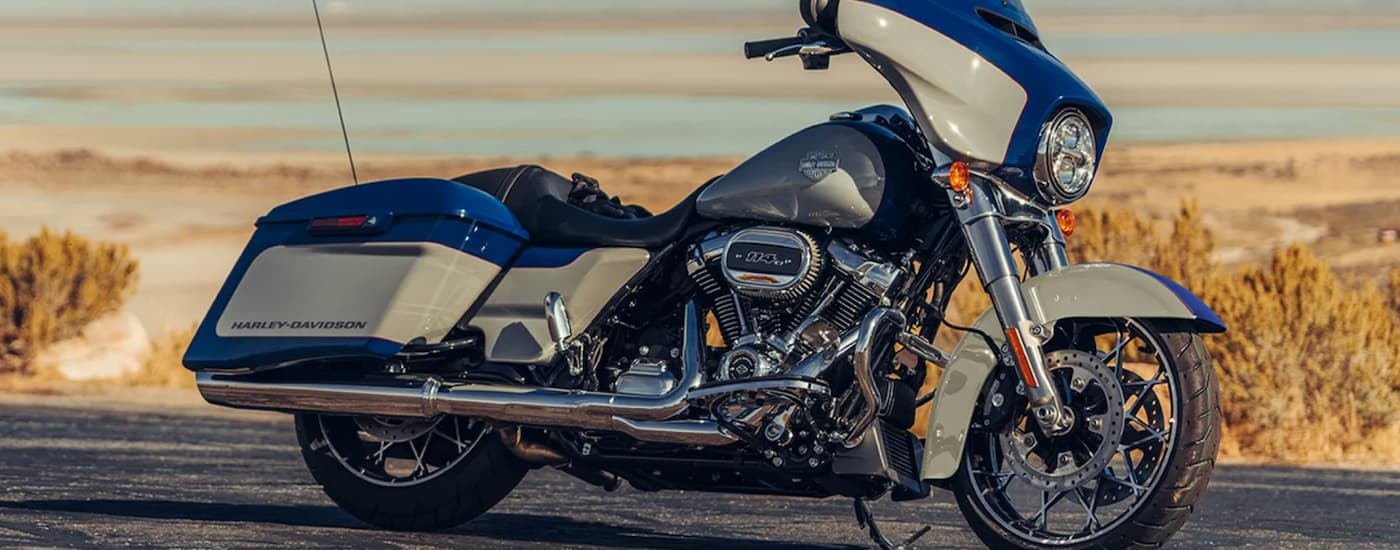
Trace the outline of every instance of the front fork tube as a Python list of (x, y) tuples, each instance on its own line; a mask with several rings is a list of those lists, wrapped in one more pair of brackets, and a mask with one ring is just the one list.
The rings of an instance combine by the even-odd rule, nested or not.
[[(986, 188), (974, 186), (972, 197), (963, 197), (958, 213), (981, 284), (989, 296), (1007, 339), (1010, 362), (1017, 367), (1035, 418), (1045, 432), (1051, 434), (1063, 433), (1072, 420), (1065, 414), (1062, 400), (1051, 378), (1042, 345), (1049, 336), (1048, 331), (1032, 319), (1021, 291), (1020, 280), (1007, 235)], [(1048, 239), (1031, 257), (1044, 256), (1031, 262), (1031, 269), (1053, 269), (1066, 264), (1061, 240), (1057, 253), (1052, 239)]]
[(1029, 267), (1032, 276), (1038, 275), (1059, 269), (1069, 265), (1064, 236), (1060, 229), (1053, 213), (1047, 215), (1042, 224), (1046, 229), (1046, 235), (1038, 246), (1024, 255), (1024, 260)]

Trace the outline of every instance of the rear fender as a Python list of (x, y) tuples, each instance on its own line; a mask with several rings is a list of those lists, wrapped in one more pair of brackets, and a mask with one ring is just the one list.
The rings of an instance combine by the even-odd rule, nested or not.
[[(1054, 271), (1022, 282), (1022, 291), (1032, 317), (1037, 323), (1051, 325), (1063, 319), (1123, 317), (1182, 323), (1185, 327), (1204, 333), (1225, 332), (1225, 325), (1212, 310), (1190, 291), (1167, 278), (1141, 268), (1118, 264), (1078, 264)], [(978, 334), (967, 334), (959, 343), (940, 381), (929, 422), (921, 476), (928, 480), (950, 478), (957, 472), (974, 411), (984, 385), (998, 363), (997, 355)], [(976, 328), (992, 336), (999, 346), (1003, 344), (1004, 336), (995, 313), (989, 310), (974, 323)]]

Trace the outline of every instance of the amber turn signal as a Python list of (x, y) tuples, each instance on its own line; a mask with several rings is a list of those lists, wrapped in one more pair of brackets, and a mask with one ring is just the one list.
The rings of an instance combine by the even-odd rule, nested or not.
[(1072, 236), (1077, 227), (1077, 219), (1073, 212), (1067, 209), (1061, 209), (1056, 211), (1055, 217), (1059, 228), (1065, 237)]
[(970, 183), (970, 173), (968, 165), (964, 162), (958, 161), (952, 164), (949, 170), (949, 178), (948, 183), (951, 190), (960, 193), (967, 190)]

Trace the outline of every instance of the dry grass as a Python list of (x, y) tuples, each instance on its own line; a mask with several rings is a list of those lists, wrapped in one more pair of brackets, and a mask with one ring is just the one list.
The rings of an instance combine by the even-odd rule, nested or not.
[[(1200, 295), (1229, 326), (1229, 333), (1205, 337), (1219, 376), (1225, 428), (1221, 454), (1232, 458), (1298, 463), (1319, 462), (1400, 465), (1400, 269), (1386, 274), (1384, 287), (1373, 283), (1374, 277), (1342, 277), (1303, 244), (1277, 248), (1266, 263), (1230, 270), (1215, 260), (1216, 240), (1195, 203), (1184, 203), (1170, 219), (1157, 220), (1123, 208), (1091, 206), (1078, 209), (1081, 229), (1069, 240), (1071, 257), (1078, 262), (1108, 261), (1140, 265), (1177, 280)], [(990, 305), (973, 277), (960, 288), (950, 307), (950, 319), (968, 325)], [(950, 348), (962, 334), (943, 330), (939, 344)]]
[[(1069, 241), (1076, 261), (1104, 260), (1142, 265), (1174, 278), (1200, 294), (1230, 325), (1231, 333), (1207, 338), (1220, 375), (1227, 434), (1226, 455), (1294, 462), (1338, 461), (1400, 464), (1400, 320), (1400, 273), (1373, 269), (1363, 279), (1337, 272), (1305, 246), (1282, 247), (1253, 264), (1225, 266), (1215, 260), (1223, 236), (1239, 240), (1230, 221), (1249, 209), (1223, 189), (1264, 189), (1292, 193), (1323, 171), (1353, 170), (1359, 183), (1345, 193), (1350, 200), (1393, 200), (1371, 183), (1393, 167), (1396, 157), (1377, 153), (1338, 167), (1314, 158), (1275, 163), (1262, 151), (1254, 158), (1239, 157), (1239, 146), (1190, 166), (1180, 160), (1201, 157), (1201, 151), (1121, 149), (1105, 172), (1104, 195), (1133, 208), (1080, 207), (1081, 230)], [(5, 358), (0, 372), (25, 373), (0, 379), (0, 390), (47, 391), (59, 382), (52, 373), (26, 371), (23, 359), (47, 343), (76, 333), (86, 321), (118, 307), (132, 289), (136, 265), (119, 245), (92, 244), (73, 236), (46, 232), (26, 242), (0, 242), (0, 350)], [(46, 155), (0, 154), (0, 169), (10, 178), (77, 190), (97, 179), (132, 191), (174, 189), (202, 193), (228, 192), (296, 196), (322, 189), (339, 180), (343, 165), (325, 163), (192, 167), (146, 159), (114, 159), (82, 149)], [(548, 159), (426, 159), (361, 166), (366, 179), (415, 174), (445, 176), (519, 162), (538, 162), (564, 173), (579, 171), (601, 178), (607, 191), (655, 209), (667, 207), (708, 178), (729, 168), (738, 159), (634, 160), (577, 157)], [(118, 381), (123, 384), (189, 387), (191, 379), (178, 363), (188, 332), (161, 336), (151, 360), (140, 372)], [(957, 294), (950, 318), (966, 325), (988, 305), (974, 282)], [(1352, 235), (1352, 225), (1376, 218), (1339, 205), (1310, 217), (1326, 217), (1336, 235)], [(1172, 213), (1166, 195), (1205, 194), (1214, 209), (1206, 214), (1189, 204)], [(1319, 241), (1316, 254), (1327, 253), (1333, 241)], [(951, 345), (951, 331), (944, 331), (940, 344)], [(1159, 185), (1170, 178), (1186, 183)]]
[(182, 365), (182, 358), (194, 335), (195, 327), (187, 329), (167, 332), (153, 342), (150, 356), (140, 369), (118, 380), (118, 383), (131, 386), (193, 389), (195, 385), (194, 375)]
[(1291, 462), (1364, 462), (1400, 464), (1400, 301), (1400, 270), (1391, 274), (1387, 290), (1365, 281), (1342, 279), (1304, 245), (1277, 248), (1267, 263), (1228, 271), (1214, 260), (1215, 240), (1195, 204), (1185, 204), (1164, 226), (1122, 209), (1092, 207), (1081, 212), (1083, 230), (1071, 240), (1071, 254), (1080, 261), (1132, 261), (1184, 283), (1215, 309), (1231, 330), (1225, 334), (1206, 337), (1219, 377), (1227, 441), (1223, 448), (1233, 456)]
[(56, 341), (75, 336), (90, 322), (119, 308), (134, 290), (137, 274), (137, 264), (129, 255), (125, 245), (92, 242), (70, 233), (55, 233), (45, 229), (39, 234), (23, 241), (11, 242), (0, 233), (0, 344), (0, 374), (26, 374), (30, 360), (38, 350)]

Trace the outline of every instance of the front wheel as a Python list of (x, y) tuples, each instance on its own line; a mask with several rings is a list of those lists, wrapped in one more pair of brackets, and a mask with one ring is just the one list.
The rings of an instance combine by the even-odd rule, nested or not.
[(1052, 376), (1075, 423), (1065, 435), (1047, 436), (1030, 416), (1019, 381), (1008, 373), (999, 373), (985, 387), (957, 478), (956, 499), (964, 516), (984, 543), (993, 548), (1129, 548), (1158, 546), (1180, 529), (1209, 482), (1219, 444), (1220, 415), (1214, 370), (1198, 333), (1161, 331), (1145, 320), (1101, 319), (1062, 322), (1046, 353)]
[(364, 522), (386, 529), (416, 531), (440, 530), (462, 524), (482, 514), (506, 497), (522, 479), (529, 468), (510, 453), (499, 438), (478, 421), (445, 415), (430, 419), (407, 419), (299, 414), (294, 421), (304, 460), (316, 481), (339, 507)]

